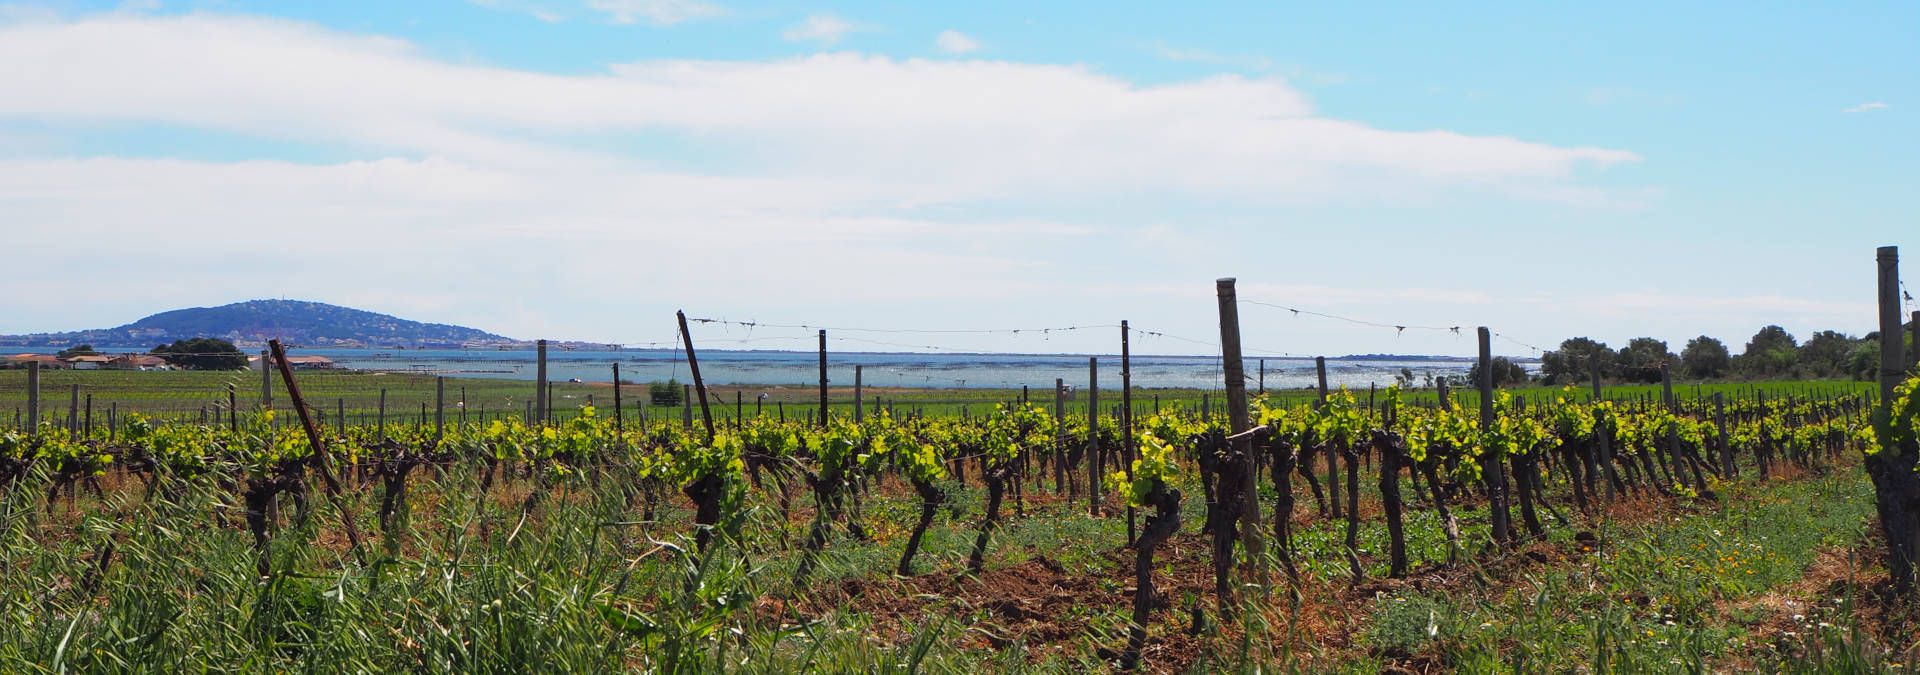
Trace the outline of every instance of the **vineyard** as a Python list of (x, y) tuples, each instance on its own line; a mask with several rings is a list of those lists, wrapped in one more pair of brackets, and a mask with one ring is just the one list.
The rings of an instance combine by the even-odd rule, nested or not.
[[(826, 671), (1140, 668), (1161, 671), (1271, 664), (1305, 670), (1562, 668), (1684, 670), (1807, 665), (1828, 658), (1879, 658), (1826, 620), (1793, 639), (1732, 629), (1712, 616), (1798, 581), (1812, 560), (1860, 537), (1871, 500), (1854, 466), (1884, 442), (1869, 422), (1873, 395), (1859, 390), (1614, 398), (1598, 386), (1526, 398), (1500, 392), (1323, 391), (1306, 399), (1253, 397), (1237, 434), (1228, 405), (1107, 406), (1015, 398), (960, 416), (855, 407), (851, 414), (634, 419), (586, 405), (531, 421), (511, 416), (467, 423), (318, 424), (283, 370), (292, 413), (263, 405), (222, 419), (159, 421), (134, 412), (89, 429), (48, 423), (0, 436), (6, 623), (0, 653), (9, 670), (274, 669), (477, 671), (503, 670)], [(1879, 432), (1913, 434), (1914, 381), (1900, 391), (1904, 423)]]

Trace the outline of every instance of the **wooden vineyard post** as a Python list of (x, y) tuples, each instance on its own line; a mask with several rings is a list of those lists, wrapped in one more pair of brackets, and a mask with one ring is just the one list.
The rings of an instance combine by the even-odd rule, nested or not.
[(622, 394), (619, 363), (612, 363), (613, 394), (614, 402), (614, 418), (617, 435), (624, 435), (624, 409), (622, 403)]
[(291, 368), (284, 356), (284, 349), (278, 339), (269, 340), (269, 348), (282, 377), (289, 396), (314, 451), (314, 457), (329, 497), (341, 514), (343, 524), (356, 557), (362, 565), (366, 564), (360, 538), (351, 508), (344, 500), (341, 488), (334, 474), (327, 448), (303, 399)]
[(819, 345), (818, 350), (818, 369), (819, 411), (818, 424), (823, 429), (827, 427), (829, 418), (828, 402), (827, 347), (827, 335), (825, 329), (819, 329), (818, 334)]
[(860, 365), (855, 365), (854, 374), (854, 422), (859, 423), (864, 421), (863, 407), (863, 367)]
[[(1262, 565), (1265, 557), (1264, 544), (1257, 523), (1262, 512), (1258, 495), (1258, 480), (1251, 437), (1245, 434), (1251, 426), (1245, 387), (1244, 369), (1237, 309), (1237, 297), (1234, 278), (1223, 278), (1216, 281), (1220, 320), (1221, 340), (1229, 423), (1235, 450), (1245, 463), (1243, 495), (1245, 503), (1241, 517), (1242, 544), (1245, 549), (1247, 569), (1253, 570)], [(1255, 582), (1264, 585), (1263, 575), (1254, 574)]]
[(534, 415), (531, 424), (535, 426), (543, 425), (547, 420), (550, 403), (549, 399), (547, 354), (548, 342), (545, 338), (536, 341), (536, 390), (534, 402)]
[(261, 355), (261, 391), (260, 400), (262, 408), (270, 408), (272, 404), (272, 389), (271, 385), (273, 372), (270, 350), (262, 350)]
[[(1134, 478), (1132, 466), (1134, 456), (1131, 402), (1129, 328), (1129, 321), (1121, 320), (1121, 376), (1122, 384), (1120, 425), (1122, 434), (1122, 451), (1120, 460), (1127, 479), (1131, 482)], [(1127, 507), (1127, 543), (1132, 546), (1136, 541), (1136, 513), (1130, 502)]]
[[(1920, 557), (1920, 516), (1911, 505), (1920, 502), (1920, 477), (1914, 472), (1920, 449), (1911, 440), (1892, 447), (1881, 446), (1866, 457), (1865, 466), (1876, 490), (1876, 507), (1888, 548), (1887, 565), (1896, 591), (1910, 599), (1915, 589), (1915, 560)], [(1874, 415), (1877, 424), (1887, 424), (1894, 409), (1895, 391), (1904, 376), (1905, 363), (1902, 336), (1898, 254), (1897, 247), (1885, 246), (1876, 251), (1880, 347), (1881, 351), (1878, 378), (1880, 400)]]
[[(1070, 489), (1065, 479), (1066, 442), (1065, 437), (1064, 378), (1056, 378), (1054, 389), (1054, 414), (1056, 425), (1055, 454), (1053, 463), (1056, 494)], [(1069, 496), (1069, 502), (1073, 497)]]
[[(1617, 497), (1616, 483), (1618, 480), (1611, 451), (1611, 434), (1597, 425), (1594, 434), (1597, 447), (1598, 461), (1602, 469), (1608, 503), (1612, 503)], [(1601, 364), (1595, 357), (1592, 361), (1591, 379), (1592, 399), (1596, 404), (1605, 400), (1602, 383)]]
[(237, 415), (237, 394), (236, 387), (229, 381), (227, 392), (228, 396), (228, 416), (229, 428), (231, 432), (238, 432)]
[(90, 435), (93, 427), (93, 397), (91, 393), (85, 395), (83, 423), (82, 425), (83, 435)]
[(80, 385), (76, 383), (70, 386), (70, 399), (69, 412), (67, 418), (67, 428), (71, 440), (77, 441), (80, 435), (79, 420)]
[(1098, 434), (1099, 417), (1097, 357), (1089, 357), (1088, 412), (1088, 434), (1086, 455), (1089, 490), (1090, 514), (1095, 517), (1101, 516), (1101, 464)]
[(744, 404), (742, 391), (735, 389), (735, 411), (734, 425), (737, 430), (744, 428)]
[(682, 409), (682, 418), (683, 428), (688, 429), (692, 429), (692, 402), (693, 390), (691, 385), (683, 384)]
[(701, 410), (707, 435), (707, 440), (710, 444), (715, 436), (715, 429), (707, 398), (707, 392), (697, 364), (697, 357), (683, 310), (677, 312), (677, 319), (686, 350), (690, 370), (696, 392), (700, 398)]
[(1265, 362), (1263, 358), (1258, 361), (1258, 390), (1259, 394), (1264, 396), (1266, 392), (1264, 381), (1265, 377)]
[[(1484, 476), (1490, 496), (1489, 503), (1494, 540), (1503, 548), (1511, 549), (1513, 543), (1509, 512), (1507, 506), (1507, 490), (1508, 484), (1505, 467), (1505, 457), (1489, 457), (1482, 455)], [(1480, 430), (1483, 434), (1490, 433), (1495, 421), (1495, 413), (1492, 378), (1490, 336), (1489, 328), (1483, 326), (1478, 328), (1478, 376), (1476, 384), (1479, 392)]]
[(41, 364), (37, 361), (30, 361), (28, 365), (28, 396), (27, 429), (28, 433), (33, 433), (37, 431), (40, 421), (40, 414)]
[[(1326, 459), (1328, 490), (1331, 517), (1338, 518), (1343, 516), (1338, 452), (1329, 448), (1321, 451)], [(1315, 356), (1317, 383), (1317, 397), (1315, 409), (1319, 410), (1326, 405), (1329, 393), (1324, 356)]]
[(1723, 474), (1730, 480), (1738, 476), (1737, 466), (1729, 442), (1727, 431), (1725, 412), (1725, 402), (1723, 393), (1716, 391), (1712, 396), (1715, 409), (1715, 422), (1717, 430), (1718, 447), (1720, 451)]

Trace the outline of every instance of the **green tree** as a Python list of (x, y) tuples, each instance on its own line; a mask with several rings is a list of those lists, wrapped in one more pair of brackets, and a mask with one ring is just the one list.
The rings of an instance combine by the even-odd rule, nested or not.
[(230, 370), (243, 369), (248, 366), (248, 358), (228, 341), (216, 338), (200, 337), (186, 340), (178, 340), (168, 345), (161, 345), (154, 348), (151, 353), (161, 357), (177, 367), (194, 370)]
[(1706, 379), (1723, 377), (1731, 368), (1731, 355), (1725, 344), (1718, 339), (1703, 335), (1689, 341), (1680, 356), (1680, 360), (1683, 373), (1690, 378)]
[(1783, 328), (1777, 325), (1769, 325), (1759, 330), (1746, 345), (1744, 351), (1734, 364), (1737, 369), (1748, 374), (1761, 375), (1779, 375), (1790, 371), (1796, 363), (1798, 344), (1795, 338)]
[(1877, 378), (1881, 349), (1877, 340), (1863, 340), (1854, 346), (1846, 355), (1844, 364), (1844, 371), (1851, 378), (1862, 381), (1873, 381)]
[(1837, 331), (1825, 330), (1816, 333), (1798, 348), (1797, 365), (1800, 371), (1808, 375), (1828, 377), (1847, 373), (1847, 358), (1857, 345), (1858, 341)]
[(1606, 345), (1585, 337), (1578, 337), (1565, 340), (1560, 344), (1559, 349), (1546, 352), (1542, 357), (1541, 375), (1548, 384), (1577, 383), (1591, 377), (1594, 364), (1598, 364), (1604, 375), (1609, 375), (1617, 354)]
[(1678, 358), (1669, 351), (1665, 342), (1651, 337), (1639, 337), (1631, 340), (1618, 354), (1618, 372), (1621, 377), (1629, 381), (1646, 383), (1659, 382), (1661, 378), (1660, 370), (1662, 364), (1676, 362)]
[(65, 359), (77, 356), (94, 355), (99, 354), (91, 344), (80, 344), (58, 352), (57, 357), (61, 359)]
[[(1525, 384), (1528, 380), (1528, 376), (1524, 368), (1503, 356), (1495, 356), (1491, 361), (1491, 366), (1490, 370), (1493, 375), (1493, 386), (1498, 387), (1513, 384)], [(1478, 385), (1480, 374), (1480, 367), (1477, 361), (1470, 367), (1467, 379), (1468, 383)]]
[(656, 381), (649, 383), (649, 395), (651, 402), (655, 405), (673, 405), (681, 403), (683, 398), (683, 386), (674, 378), (664, 382)]

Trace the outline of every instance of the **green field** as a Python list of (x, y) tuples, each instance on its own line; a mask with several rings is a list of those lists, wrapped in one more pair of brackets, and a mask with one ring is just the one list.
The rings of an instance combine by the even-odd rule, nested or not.
[[(205, 409), (207, 415), (224, 414), (230, 386), (242, 415), (261, 404), (262, 381), (259, 372), (242, 372), (49, 370), (42, 373), (41, 418), (64, 423), (78, 384), (80, 417), (84, 418), (87, 397), (91, 395), (96, 424), (104, 423), (108, 408), (169, 420), (196, 421)], [(304, 371), (297, 376), (309, 404), (329, 421), (341, 410), (348, 424), (373, 424), (379, 417), (381, 394), (384, 389), (388, 424), (415, 424), (433, 421), (437, 379), (432, 375), (338, 371)], [(482, 378), (446, 378), (445, 414), (449, 424), (523, 413), (535, 392), (531, 381)], [(870, 387), (866, 389), (867, 406), (879, 404), (930, 415), (974, 414), (1022, 397), (1019, 389), (899, 388)], [(780, 386), (715, 386), (709, 394), (715, 419), (731, 420), (737, 411), (745, 416), (785, 414), (790, 417), (818, 414), (818, 389), (810, 385)], [(1675, 395), (1683, 400), (1723, 393), (1729, 400), (1766, 396), (1820, 397), (1873, 391), (1870, 383), (1836, 380), (1675, 383)], [(1218, 405), (1225, 393), (1218, 390), (1136, 388), (1133, 404), (1140, 414), (1168, 408)], [(605, 412), (612, 404), (614, 393), (610, 383), (552, 383), (555, 415), (562, 418), (590, 402)], [(27, 406), (27, 374), (21, 370), (0, 370), (0, 425), (11, 426)], [(622, 387), (622, 409), (628, 419), (680, 418), (678, 405), (648, 405), (645, 383)], [(1659, 401), (1660, 385), (1608, 383), (1603, 390), (1607, 399)], [(854, 394), (851, 387), (830, 387), (828, 404), (834, 415), (852, 415)], [(1503, 389), (1519, 397), (1540, 402), (1564, 394), (1565, 388), (1531, 385)], [(1312, 390), (1274, 390), (1266, 394), (1271, 404), (1303, 404), (1317, 397)], [(1460, 405), (1477, 405), (1477, 391), (1454, 389), (1449, 396)], [(1407, 400), (1431, 405), (1438, 396), (1432, 388), (1410, 391)], [(272, 400), (283, 408), (288, 404), (285, 388), (276, 375), (271, 384)], [(1070, 414), (1085, 415), (1085, 391), (1065, 405)], [(1118, 405), (1120, 391), (1104, 388), (1100, 393), (1103, 408)], [(1050, 392), (1037, 388), (1026, 393), (1035, 402), (1051, 406)], [(1584, 385), (1572, 389), (1574, 399), (1585, 400), (1592, 390)]]

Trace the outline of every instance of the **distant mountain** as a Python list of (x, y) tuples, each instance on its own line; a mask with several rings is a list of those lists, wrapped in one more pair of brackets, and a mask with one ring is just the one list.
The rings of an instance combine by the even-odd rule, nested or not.
[(0, 336), (0, 346), (61, 347), (85, 343), (100, 347), (151, 347), (176, 340), (197, 337), (217, 337), (250, 347), (276, 337), (292, 345), (323, 347), (431, 348), (470, 345), (492, 346), (516, 342), (509, 338), (476, 329), (459, 326), (418, 322), (378, 313), (317, 302), (285, 300), (254, 300), (215, 307), (179, 309), (155, 314), (116, 328), (9, 336)]

